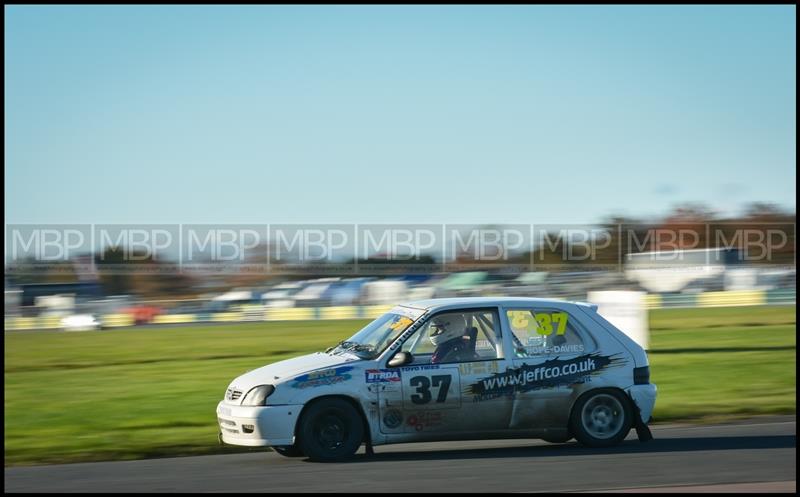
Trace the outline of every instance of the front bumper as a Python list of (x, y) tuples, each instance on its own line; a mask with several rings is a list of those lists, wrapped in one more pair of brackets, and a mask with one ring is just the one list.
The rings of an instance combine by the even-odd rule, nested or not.
[(219, 427), (222, 441), (227, 444), (246, 446), (277, 446), (294, 444), (294, 431), (296, 422), (303, 405), (249, 406), (242, 406), (227, 404), (221, 400), (216, 409)]
[(650, 421), (656, 400), (657, 388), (655, 384), (645, 384), (641, 385), (634, 385), (625, 390), (631, 397), (639, 408), (642, 422), (646, 424)]

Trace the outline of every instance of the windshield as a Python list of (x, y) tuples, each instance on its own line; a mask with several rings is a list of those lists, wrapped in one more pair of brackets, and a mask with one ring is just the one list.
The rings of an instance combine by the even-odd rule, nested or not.
[(327, 350), (328, 353), (337, 354), (344, 352), (349, 352), (363, 359), (371, 359), (376, 357), (381, 353), (414, 322), (427, 311), (424, 310), (398, 306), (385, 314), (379, 317), (348, 339)]

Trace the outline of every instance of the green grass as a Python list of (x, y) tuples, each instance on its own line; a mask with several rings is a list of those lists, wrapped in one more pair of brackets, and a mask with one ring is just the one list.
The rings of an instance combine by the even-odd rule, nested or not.
[[(325, 348), (352, 334), (367, 321), (276, 322), (71, 333), (39, 331), (5, 332), (5, 465), (131, 459), (160, 456), (248, 451), (252, 449), (218, 446), (214, 409), (228, 384), (235, 376), (261, 365)], [(796, 364), (795, 307), (768, 306), (739, 308), (658, 310), (651, 313), (651, 379), (660, 389), (653, 418), (659, 421), (729, 417), (796, 412)]]
[(651, 347), (649, 358), (651, 365), (651, 380), (658, 385), (658, 396), (653, 416), (658, 421), (687, 420), (714, 420), (763, 414), (784, 414), (796, 412), (796, 306), (760, 306), (731, 308), (662, 309), (650, 313)]
[(121, 330), (72, 333), (39, 331), (38, 332), (5, 332), (5, 465), (58, 462), (141, 458), (149, 456), (242, 451), (233, 447), (219, 447), (214, 409), (231, 380), (238, 375), (262, 365), (319, 350), (349, 336), (368, 321), (330, 321), (326, 322), (284, 322)]

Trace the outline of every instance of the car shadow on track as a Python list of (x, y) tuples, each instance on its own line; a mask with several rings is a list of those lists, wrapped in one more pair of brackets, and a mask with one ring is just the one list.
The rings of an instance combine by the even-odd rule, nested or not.
[(408, 461), (458, 459), (532, 457), (561, 457), (605, 454), (612, 455), (638, 453), (654, 453), (721, 450), (796, 448), (796, 435), (780, 435), (774, 436), (694, 437), (657, 439), (644, 443), (635, 440), (627, 440), (618, 446), (600, 449), (586, 448), (574, 441), (561, 444), (537, 445), (526, 446), (471, 449), (415, 450), (411, 449), (403, 452), (380, 452), (381, 447), (377, 447), (374, 455), (358, 453), (346, 463), (366, 463), (388, 461)]

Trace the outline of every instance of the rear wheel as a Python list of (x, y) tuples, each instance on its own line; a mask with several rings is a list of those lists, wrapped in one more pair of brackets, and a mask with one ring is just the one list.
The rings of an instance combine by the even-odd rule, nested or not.
[(301, 449), (296, 445), (292, 445), (290, 446), (273, 446), (272, 449), (279, 454), (286, 457), (301, 457), (305, 456)]
[(357, 451), (363, 440), (364, 431), (361, 417), (357, 409), (345, 400), (337, 398), (330, 398), (321, 400), (313, 404), (303, 413), (298, 427), (299, 447), (311, 460), (326, 462), (343, 460), (350, 457)]
[(633, 424), (632, 413), (628, 400), (622, 392), (614, 389), (599, 389), (589, 392), (577, 400), (571, 414), (570, 425), (571, 431), (580, 443), (589, 447), (607, 447), (619, 444), (628, 434)]

